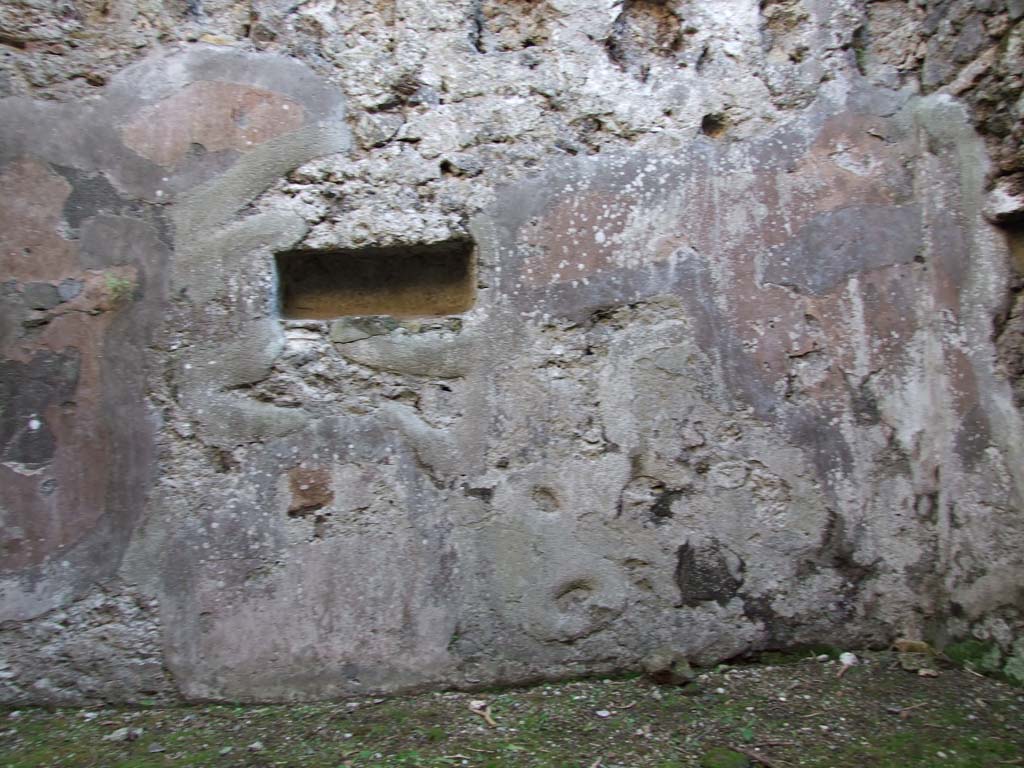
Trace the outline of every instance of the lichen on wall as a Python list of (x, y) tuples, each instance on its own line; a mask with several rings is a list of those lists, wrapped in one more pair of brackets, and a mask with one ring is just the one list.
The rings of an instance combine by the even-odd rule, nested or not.
[[(7, 193), (0, 205), (0, 417), (0, 515), (5, 529), (0, 574), (4, 701), (65, 703), (162, 697), (299, 700), (435, 686), (470, 686), (631, 669), (652, 649), (669, 648), (703, 665), (755, 650), (824, 642), (855, 648), (911, 635), (942, 645), (974, 637), (1018, 665), (1022, 623), (1024, 428), (1020, 407), (1020, 39), (1023, 10), (1017, 2), (858, 2), (854, 0), (310, 2), (82, 3), (8, 4), (0, 11), (0, 169)], [(47, 668), (31, 659), (42, 642)]]

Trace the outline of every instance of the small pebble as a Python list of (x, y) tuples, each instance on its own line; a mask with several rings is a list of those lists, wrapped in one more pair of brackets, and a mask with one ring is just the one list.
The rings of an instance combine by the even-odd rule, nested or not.
[(610, 711), (601, 709), (595, 712), (598, 717), (605, 718), (609, 717), (611, 715)]
[(102, 737), (104, 741), (117, 742), (136, 741), (143, 733), (143, 729), (139, 728), (133, 728), (125, 727), (116, 730), (106, 736)]

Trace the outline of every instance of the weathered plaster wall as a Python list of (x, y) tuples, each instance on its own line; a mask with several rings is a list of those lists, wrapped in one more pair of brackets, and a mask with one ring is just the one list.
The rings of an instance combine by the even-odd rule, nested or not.
[[(633, 667), (648, 650), (668, 645), (705, 664), (753, 649), (808, 643), (879, 644), (909, 633), (940, 643), (972, 634), (1024, 658), (1024, 436), (1019, 397), (1024, 345), (1019, 270), (1022, 14), (1019, 2), (614, 1), (335, 3), (9, 3), (0, 12), (0, 172), (1, 176), (0, 475), (0, 700), (61, 702), (149, 697), (300, 699), (435, 685), (472, 685)], [(458, 317), (281, 320), (274, 255), (297, 250), (385, 249), (474, 240), (477, 301)]]

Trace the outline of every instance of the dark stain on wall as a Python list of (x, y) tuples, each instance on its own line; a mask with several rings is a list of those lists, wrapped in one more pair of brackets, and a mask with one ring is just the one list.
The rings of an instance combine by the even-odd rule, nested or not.
[(0, 360), (0, 401), (3, 405), (0, 415), (0, 457), (5, 462), (14, 462), (37, 468), (47, 463), (53, 458), (56, 448), (54, 434), (47, 422), (46, 412), (52, 407), (72, 406), (79, 375), (80, 359), (78, 350), (68, 349), (61, 352), (41, 350), (25, 363), (14, 360)]
[(728, 603), (743, 584), (744, 563), (739, 560), (738, 575), (734, 575), (721, 545), (715, 542), (698, 547), (688, 544), (682, 545), (677, 551), (677, 560), (675, 579), (680, 592), (680, 606), (695, 607), (705, 602), (714, 601), (721, 605)]

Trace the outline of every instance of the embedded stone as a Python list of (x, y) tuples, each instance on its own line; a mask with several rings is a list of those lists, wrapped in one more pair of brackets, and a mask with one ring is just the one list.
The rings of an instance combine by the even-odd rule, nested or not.
[(58, 287), (49, 283), (33, 282), (25, 285), (23, 291), (23, 296), (26, 306), (32, 309), (41, 310), (46, 310), (51, 309), (56, 306), (62, 301)]

